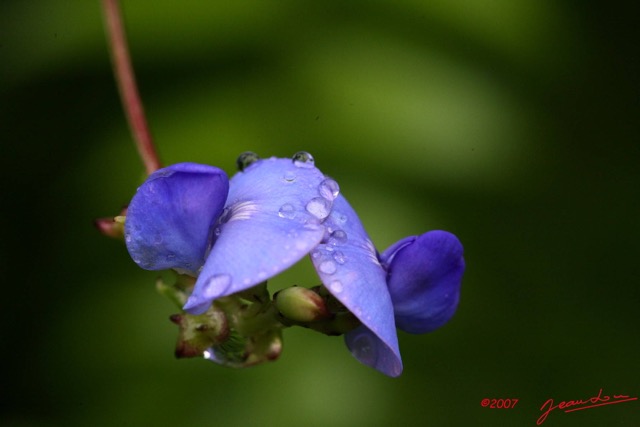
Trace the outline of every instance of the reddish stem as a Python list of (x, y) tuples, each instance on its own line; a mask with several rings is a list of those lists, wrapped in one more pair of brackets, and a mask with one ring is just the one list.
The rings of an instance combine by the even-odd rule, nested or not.
[(107, 34), (114, 68), (114, 72), (124, 108), (138, 151), (145, 166), (147, 174), (151, 174), (162, 166), (153, 142), (147, 123), (142, 102), (139, 95), (131, 62), (124, 27), (122, 22), (120, 5), (118, 0), (102, 0), (105, 17)]

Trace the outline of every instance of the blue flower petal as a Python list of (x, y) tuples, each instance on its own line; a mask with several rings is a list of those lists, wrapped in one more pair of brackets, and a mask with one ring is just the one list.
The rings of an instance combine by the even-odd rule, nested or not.
[(228, 179), (224, 171), (211, 166), (188, 163), (180, 163), (156, 171), (139, 187), (128, 207), (125, 225), (125, 239), (128, 250), (133, 260), (146, 270), (158, 270), (176, 268), (194, 275), (203, 264), (213, 225), (221, 213), (228, 194)]
[(406, 238), (388, 248), (381, 256), (382, 261), (388, 265), (388, 284), (395, 312), (397, 327), (409, 333), (424, 333), (432, 331), (444, 325), (455, 313), (459, 299), (461, 282), (465, 267), (463, 256), (463, 247), (455, 235), (444, 231), (431, 231), (420, 236)]
[(215, 242), (195, 286), (194, 291), (184, 307), (186, 311), (195, 314), (204, 313), (214, 299), (241, 291), (256, 285), (292, 266), (307, 254), (321, 241), (325, 231), (322, 223), (331, 211), (332, 201), (326, 198), (324, 175), (312, 165), (287, 159), (272, 158), (256, 161), (231, 178), (228, 202), (215, 228), (214, 235)]
[(401, 374), (402, 366), (395, 326), (392, 302), (386, 284), (386, 273), (378, 261), (376, 250), (363, 227), (356, 213), (344, 198), (340, 195), (335, 199), (332, 213), (325, 222), (327, 233), (323, 241), (311, 254), (312, 261), (325, 287), (362, 322), (362, 326), (346, 334), (345, 341), (352, 354), (362, 363), (372, 367), (387, 375), (395, 377)]
[(392, 351), (387, 343), (366, 326), (362, 325), (357, 328), (349, 332), (345, 336), (345, 341), (348, 348), (357, 360), (366, 365), (374, 368), (388, 376), (395, 377), (401, 375), (403, 368), (398, 349)]

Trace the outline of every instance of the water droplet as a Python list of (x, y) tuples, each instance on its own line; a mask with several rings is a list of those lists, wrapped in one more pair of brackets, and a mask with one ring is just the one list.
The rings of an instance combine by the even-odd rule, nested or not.
[(332, 202), (339, 194), (339, 184), (334, 180), (329, 178), (322, 181), (319, 187), (319, 194), (324, 198)]
[(163, 241), (163, 236), (160, 234), (156, 234), (154, 238), (154, 244), (156, 245), (160, 245)]
[(141, 260), (139, 259), (133, 258), (135, 259), (133, 259), (136, 264), (141, 264)]
[(238, 156), (236, 161), (237, 167), (239, 171), (243, 171), (252, 164), (260, 159), (256, 153), (252, 152), (244, 152)]
[(286, 171), (283, 177), (284, 181), (288, 183), (291, 183), (295, 181), (296, 179), (296, 175), (294, 171), (290, 170), (288, 171)]
[(295, 215), (295, 209), (293, 205), (287, 203), (282, 206), (279, 210), (278, 215), (282, 218), (293, 219)]
[(334, 246), (341, 245), (345, 244), (347, 241), (347, 233), (342, 230), (335, 230), (330, 236), (328, 240), (329, 244)]
[(218, 274), (210, 277), (205, 284), (201, 293), (201, 299), (213, 299), (218, 297), (224, 293), (231, 284), (232, 280), (230, 275), (226, 274)]
[(377, 361), (377, 353), (372, 337), (367, 334), (362, 334), (353, 341), (351, 350), (353, 355), (361, 362), (369, 366), (374, 366)]
[(334, 218), (337, 223), (343, 224), (347, 222), (347, 217), (345, 214), (337, 212), (334, 212)]
[(333, 259), (339, 264), (343, 264), (346, 262), (346, 258), (342, 251), (337, 251), (333, 253)]
[(126, 243), (130, 243), (132, 240), (132, 239), (131, 235), (127, 233), (126, 235), (125, 233), (125, 239)]
[(319, 219), (325, 219), (330, 213), (332, 205), (330, 201), (326, 199), (321, 197), (317, 197), (312, 199), (306, 206), (306, 210), (314, 216)]
[(332, 282), (331, 282), (329, 286), (331, 290), (335, 293), (339, 293), (343, 291), (343, 286), (341, 282), (337, 280)]
[(313, 259), (317, 259), (321, 256), (321, 252), (317, 250), (311, 253), (311, 255)]
[(330, 275), (335, 273), (337, 268), (335, 263), (334, 262), (330, 260), (325, 260), (327, 261), (322, 261), (319, 266), (319, 269), (322, 273)]
[(215, 227), (214, 231), (214, 235), (217, 237), (219, 237), (221, 233), (221, 228), (219, 227)]
[(314, 160), (313, 156), (309, 153), (304, 151), (298, 151), (292, 158), (293, 162), (296, 167), (310, 168), (314, 167)]

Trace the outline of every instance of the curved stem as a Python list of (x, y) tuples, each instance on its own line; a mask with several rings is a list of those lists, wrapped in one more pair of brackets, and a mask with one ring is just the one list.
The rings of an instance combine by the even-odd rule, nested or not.
[(105, 17), (107, 34), (114, 68), (114, 72), (124, 108), (138, 151), (145, 166), (147, 175), (162, 167), (148, 127), (142, 103), (137, 88), (135, 77), (131, 63), (124, 27), (122, 21), (120, 5), (118, 0), (102, 0)]

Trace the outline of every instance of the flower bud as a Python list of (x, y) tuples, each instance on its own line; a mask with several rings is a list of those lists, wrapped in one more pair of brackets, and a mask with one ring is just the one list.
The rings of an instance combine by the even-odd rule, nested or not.
[(296, 322), (304, 323), (318, 321), (327, 318), (331, 316), (322, 297), (311, 290), (306, 288), (294, 286), (278, 292), (275, 296), (276, 307), (283, 316), (289, 320)]
[[(94, 224), (101, 234), (112, 238), (119, 239), (124, 239), (124, 230), (125, 216), (121, 215), (120, 216), (112, 217), (99, 218), (94, 220)], [(124, 212), (126, 213), (126, 209)]]

